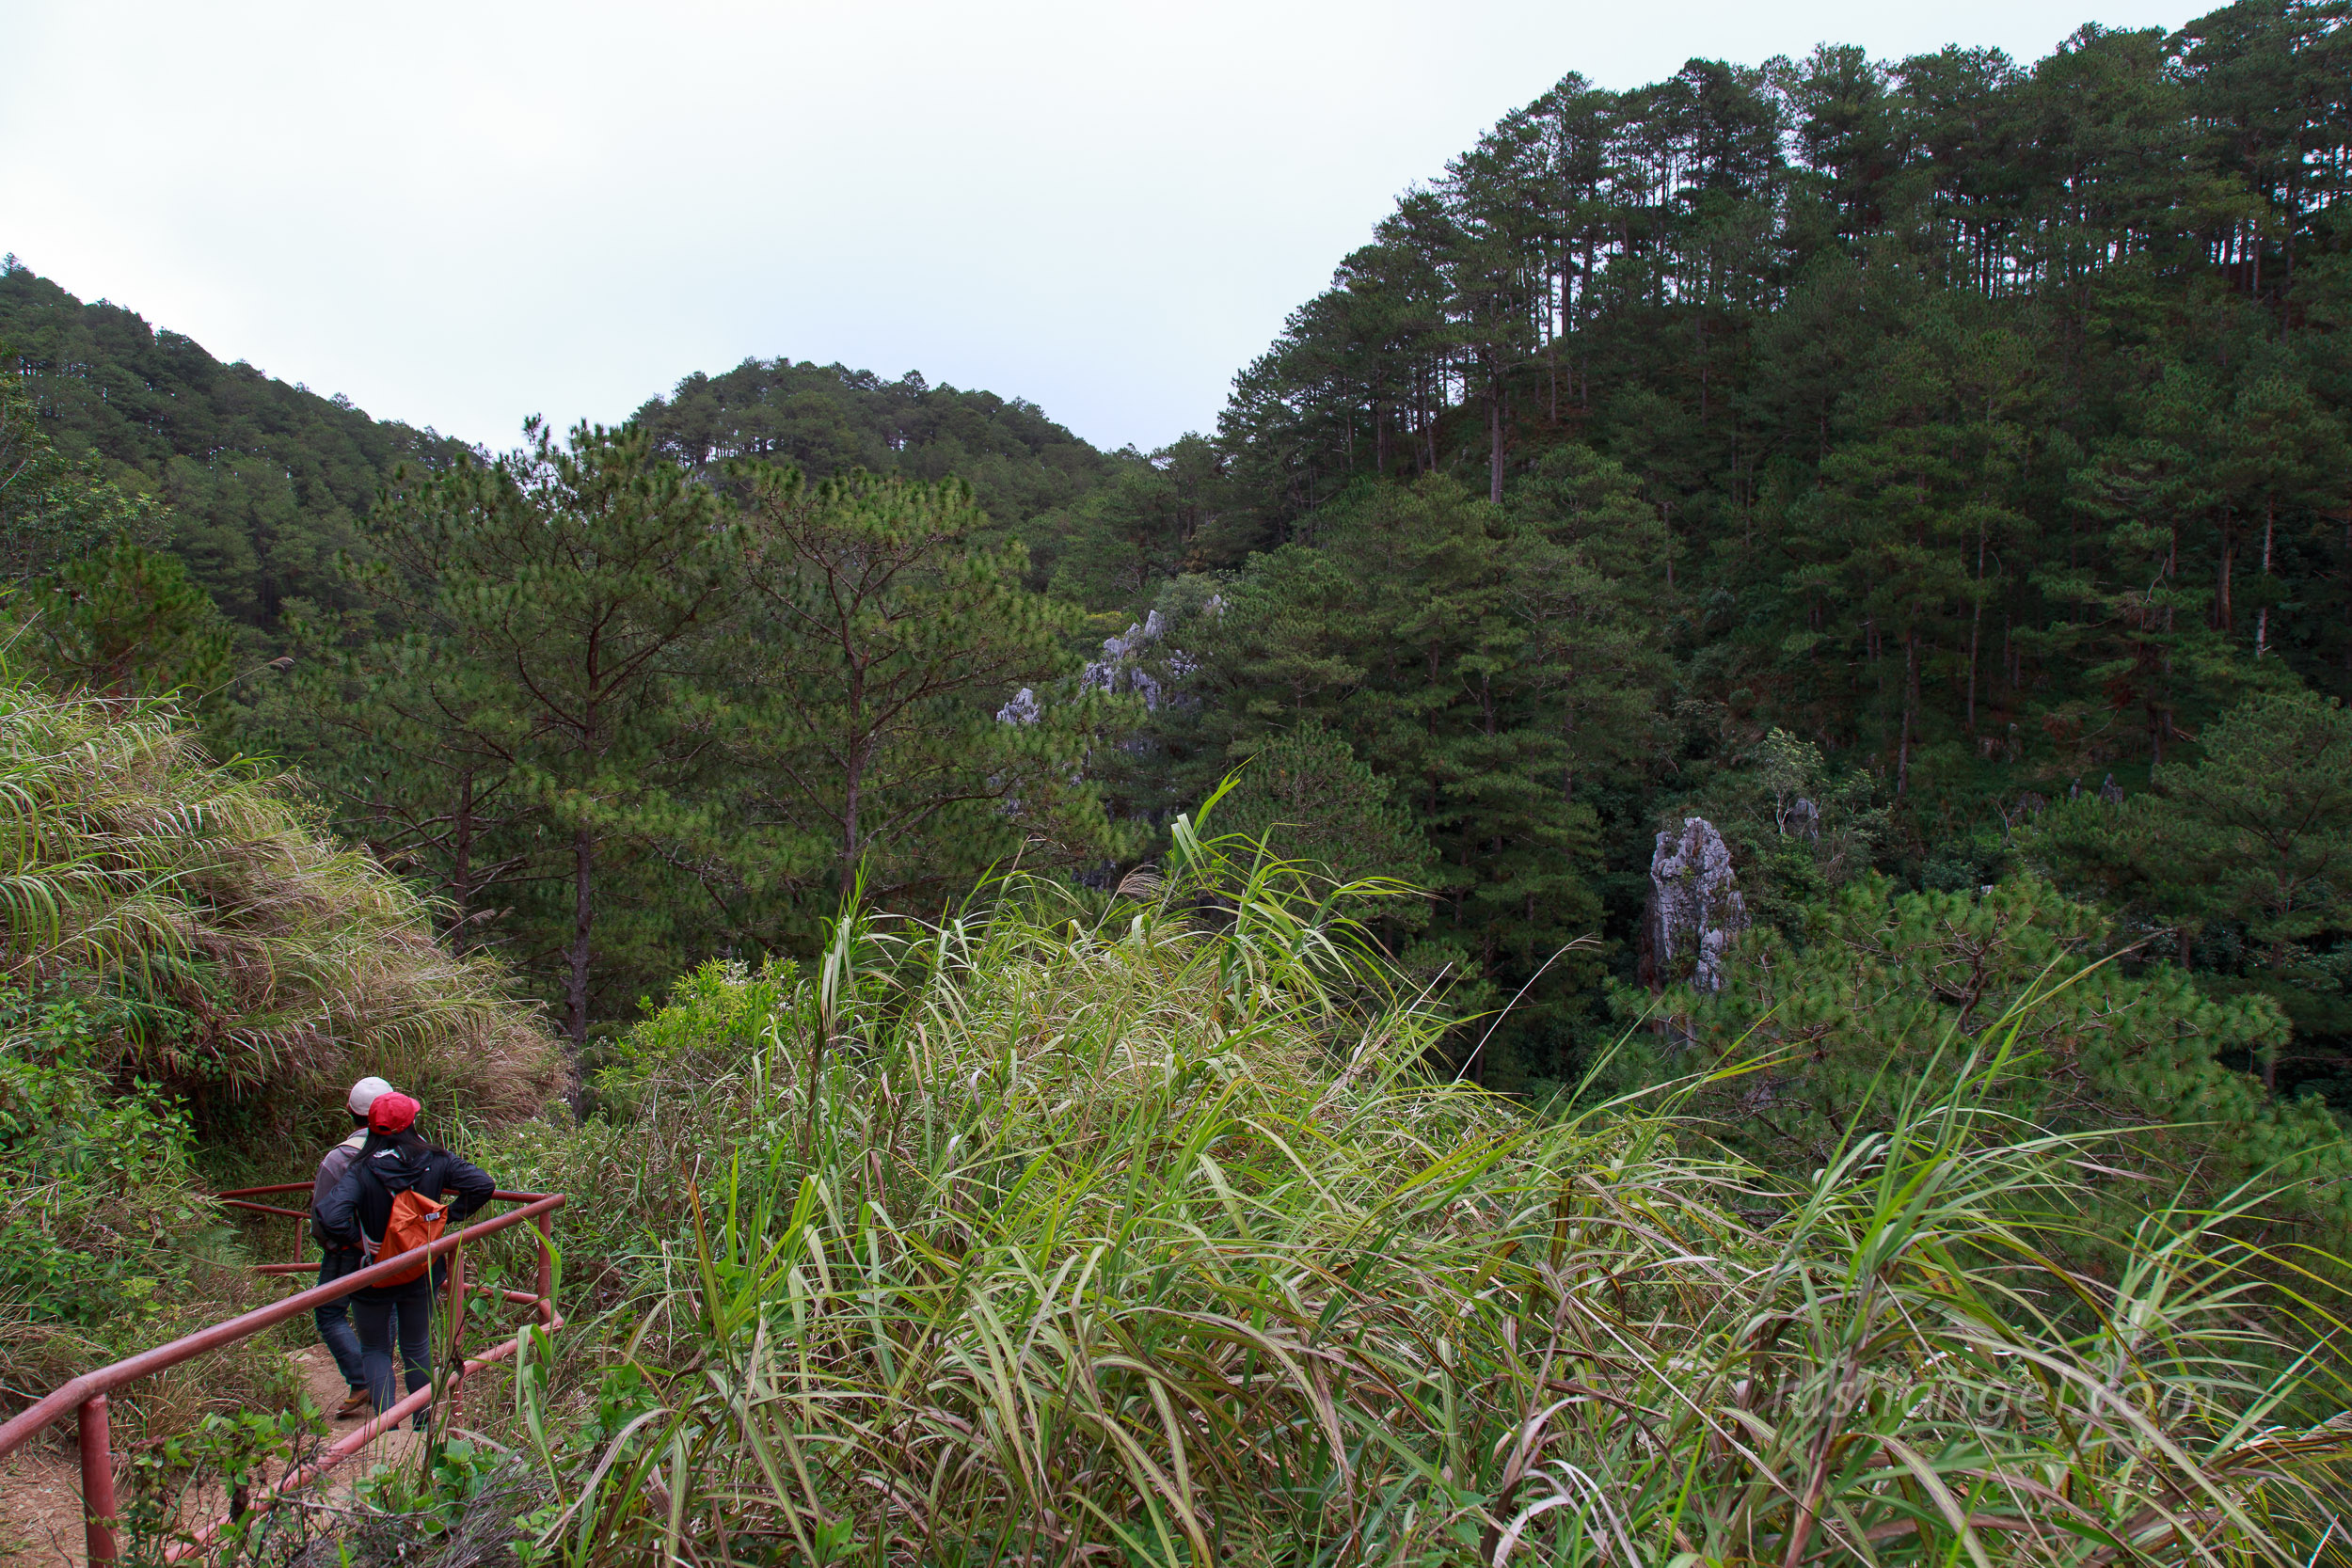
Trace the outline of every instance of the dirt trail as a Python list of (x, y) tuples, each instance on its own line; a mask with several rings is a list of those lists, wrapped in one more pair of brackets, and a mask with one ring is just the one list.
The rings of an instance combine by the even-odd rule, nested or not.
[(0, 1463), (0, 1559), (28, 1566), (71, 1563), (80, 1568), (85, 1561), (80, 1508), (78, 1465), (72, 1455), (37, 1440)]
[[(0, 1463), (0, 1561), (32, 1568), (82, 1567), (86, 1564), (79, 1464), (71, 1447), (72, 1429), (70, 1420), (54, 1430), (50, 1440), (37, 1440)], [(380, 1466), (394, 1466), (415, 1461), (422, 1434), (405, 1427), (378, 1434), (365, 1449), (343, 1461), (311, 1495), (330, 1503), (348, 1502), (356, 1487)], [(301, 1367), (312, 1404), (331, 1414), (345, 1397), (345, 1387), (325, 1346), (314, 1346), (289, 1356)], [(218, 1517), (227, 1503), (215, 1486), (191, 1501), (183, 1517), (189, 1524)], [(333, 1423), (337, 1435), (353, 1430), (357, 1421)]]

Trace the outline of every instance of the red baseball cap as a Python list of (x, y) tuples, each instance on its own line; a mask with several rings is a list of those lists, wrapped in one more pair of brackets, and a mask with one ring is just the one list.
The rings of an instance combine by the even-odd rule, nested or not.
[(369, 1106), (368, 1124), (372, 1132), (389, 1133), (404, 1132), (411, 1128), (421, 1108), (418, 1101), (397, 1091), (389, 1091), (377, 1096)]

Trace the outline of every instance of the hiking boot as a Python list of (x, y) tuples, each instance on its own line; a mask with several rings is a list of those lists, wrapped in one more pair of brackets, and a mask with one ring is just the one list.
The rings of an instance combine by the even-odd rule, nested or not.
[(373, 1403), (369, 1390), (363, 1387), (350, 1389), (346, 1398), (335, 1410), (334, 1418), (338, 1420), (353, 1419), (373, 1413)]

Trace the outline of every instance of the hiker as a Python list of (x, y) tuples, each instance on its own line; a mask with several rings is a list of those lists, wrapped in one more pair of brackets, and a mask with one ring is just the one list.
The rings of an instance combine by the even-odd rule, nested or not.
[[(373, 1262), (390, 1259), (408, 1246), (426, 1244), (445, 1225), (463, 1221), (490, 1199), (496, 1183), (481, 1169), (427, 1141), (414, 1127), (420, 1102), (389, 1089), (374, 1098), (368, 1112), (368, 1136), (340, 1183), (319, 1207), (320, 1229), (338, 1244), (361, 1248)], [(410, 1394), (430, 1383), (430, 1299), (439, 1272), (420, 1262), (414, 1277), (389, 1285), (363, 1287), (350, 1297), (360, 1348), (365, 1385), (379, 1414), (398, 1402), (391, 1356), (395, 1332)], [(420, 1410), (413, 1424), (424, 1429), (427, 1416)]]
[[(328, 1150), (318, 1165), (313, 1186), (312, 1231), (323, 1250), (317, 1283), (324, 1285), (342, 1277), (363, 1265), (366, 1257), (358, 1244), (344, 1245), (327, 1238), (320, 1223), (320, 1209), (347, 1173), (368, 1137), (368, 1112), (375, 1100), (392, 1088), (382, 1077), (367, 1076), (353, 1084), (346, 1099), (353, 1124), (351, 1135)], [(333, 1413), (336, 1419), (355, 1418), (372, 1406), (363, 1369), (360, 1343), (349, 1319), (349, 1297), (342, 1297), (313, 1309), (315, 1328), (347, 1386), (347, 1396)]]

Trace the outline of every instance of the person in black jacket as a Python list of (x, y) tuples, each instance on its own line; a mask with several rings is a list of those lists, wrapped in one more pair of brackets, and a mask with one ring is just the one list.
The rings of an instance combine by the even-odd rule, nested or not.
[[(359, 1245), (373, 1257), (389, 1221), (394, 1196), (406, 1190), (450, 1205), (447, 1221), (453, 1227), (488, 1202), (496, 1187), (491, 1178), (476, 1166), (430, 1143), (415, 1130), (418, 1101), (393, 1091), (377, 1096), (369, 1109), (369, 1136), (347, 1174), (317, 1210), (317, 1224), (323, 1235), (344, 1245)], [(409, 1393), (430, 1383), (430, 1311), (433, 1289), (444, 1272), (437, 1266), (405, 1285), (364, 1287), (350, 1297), (368, 1388), (378, 1413), (397, 1402), (391, 1359), (394, 1319)], [(423, 1429), (426, 1416), (420, 1411), (414, 1425)]]
[[(326, 1284), (363, 1267), (366, 1259), (358, 1244), (339, 1245), (317, 1231), (318, 1211), (358, 1158), (369, 1133), (368, 1113), (377, 1096), (393, 1091), (391, 1085), (380, 1077), (366, 1076), (351, 1086), (347, 1099), (354, 1131), (324, 1155), (313, 1180), (312, 1229), (323, 1249), (318, 1283)], [(314, 1324), (345, 1383), (348, 1394), (333, 1414), (337, 1419), (354, 1418), (372, 1407), (358, 1338), (349, 1318), (349, 1298), (340, 1298), (313, 1309)]]

